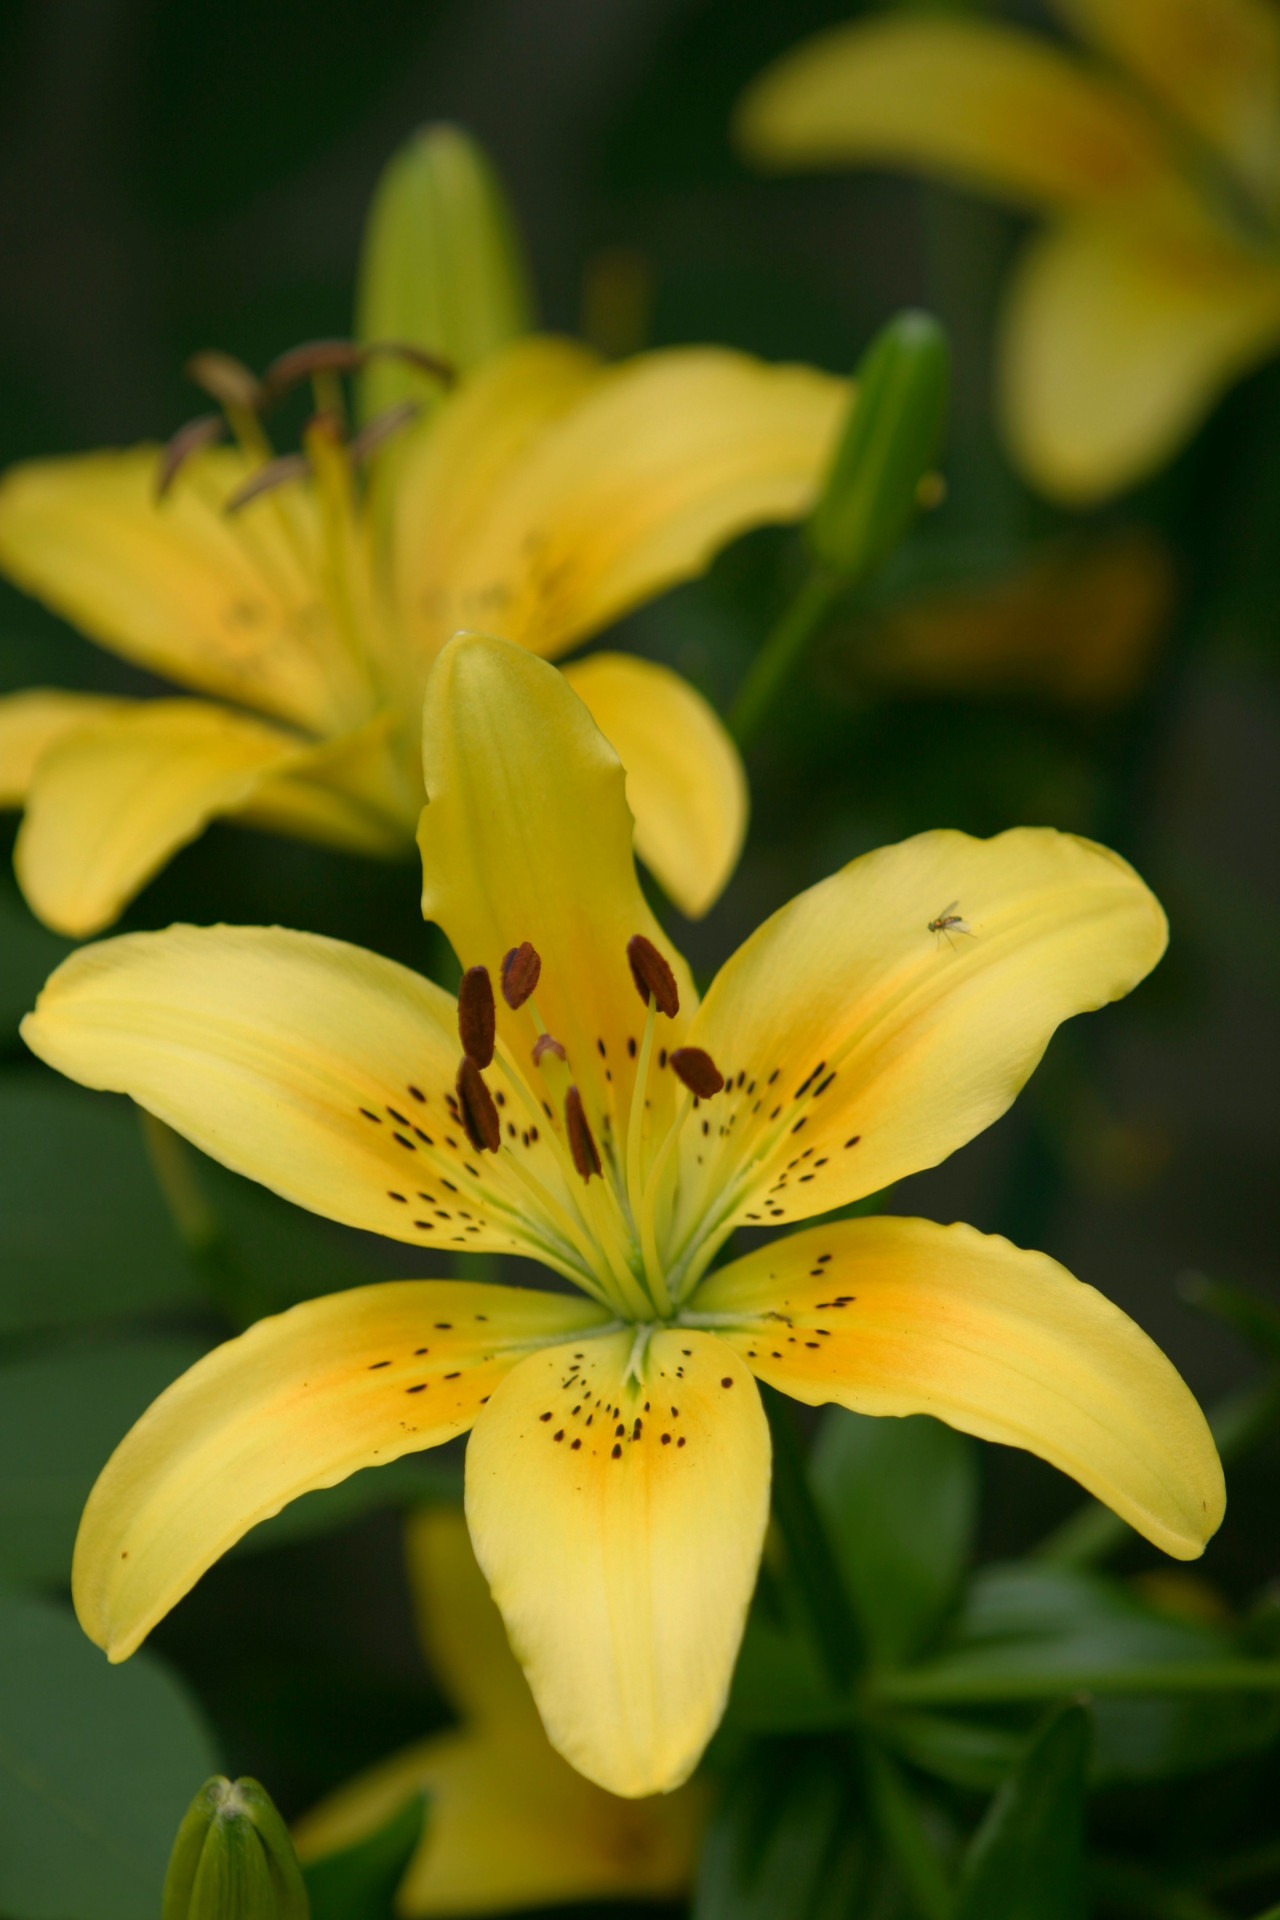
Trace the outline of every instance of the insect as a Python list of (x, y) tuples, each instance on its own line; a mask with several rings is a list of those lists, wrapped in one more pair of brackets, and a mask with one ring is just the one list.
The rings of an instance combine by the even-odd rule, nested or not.
[(972, 930), (962, 916), (955, 911), (959, 904), (958, 899), (951, 902), (938, 916), (927, 923), (927, 930), (937, 936), (938, 940), (945, 938), (950, 946), (954, 947), (955, 943), (951, 936), (956, 933), (974, 937)]

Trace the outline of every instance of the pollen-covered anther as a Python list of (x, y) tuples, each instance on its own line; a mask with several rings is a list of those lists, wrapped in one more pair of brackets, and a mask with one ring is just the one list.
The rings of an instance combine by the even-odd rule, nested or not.
[(602, 1169), (600, 1158), (586, 1115), (579, 1089), (571, 1084), (565, 1097), (565, 1123), (568, 1142), (575, 1167), (580, 1176), (588, 1183), (592, 1174), (601, 1175)]
[(458, 992), (458, 1028), (464, 1051), (480, 1069), (486, 1069), (494, 1058), (496, 1024), (494, 995), (487, 967), (477, 965), (469, 968), (463, 973)]
[(478, 1151), (498, 1152), (501, 1140), (500, 1120), (492, 1095), (483, 1078), (478, 1063), (469, 1055), (464, 1055), (458, 1070), (456, 1084), (462, 1125), (472, 1146)]
[(262, 383), (245, 364), (233, 356), (217, 350), (203, 350), (192, 356), (186, 364), (185, 370), (189, 378), (219, 404), (232, 409), (254, 412), (262, 406), (264, 398)]
[(507, 1004), (514, 1011), (524, 1005), (536, 988), (540, 977), (541, 967), (540, 955), (529, 941), (525, 941), (510, 950), (503, 956), (500, 968), (501, 989)]
[(685, 1046), (674, 1050), (670, 1056), (671, 1067), (684, 1085), (699, 1098), (709, 1098), (724, 1087), (726, 1081), (709, 1054), (701, 1048)]
[(193, 454), (221, 440), (226, 434), (226, 422), (221, 414), (206, 414), (188, 422), (174, 433), (164, 447), (157, 464), (155, 490), (157, 501), (166, 496), (181, 469)]
[(260, 467), (229, 496), (224, 504), (224, 512), (235, 513), (261, 494), (306, 476), (311, 472), (311, 464), (306, 454), (294, 453), (271, 460)]
[(653, 943), (644, 934), (635, 934), (628, 942), (627, 955), (635, 985), (643, 1002), (647, 1005), (651, 997), (659, 1012), (673, 1019), (680, 1009), (677, 984), (671, 967)]
[(532, 1050), (532, 1057), (535, 1065), (540, 1065), (544, 1056), (549, 1053), (562, 1062), (566, 1059), (566, 1049), (552, 1034), (543, 1032), (537, 1039)]

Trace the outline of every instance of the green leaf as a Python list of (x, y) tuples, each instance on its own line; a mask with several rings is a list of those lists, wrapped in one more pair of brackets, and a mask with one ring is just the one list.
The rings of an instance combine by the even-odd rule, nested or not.
[(43, 1073), (16, 1069), (0, 1077), (0, 1333), (54, 1326), (202, 1300), (198, 1279), (180, 1243), (148, 1165), (136, 1114), (126, 1101), (71, 1086)]
[[(437, 124), (422, 128), (390, 160), (377, 185), (366, 223), (357, 294), (357, 332), (362, 341), (391, 340), (410, 343), (465, 371), (532, 326), (532, 302), (520, 239), (499, 177), (477, 142), (456, 126)], [(424, 381), (396, 361), (377, 359), (364, 372), (361, 409), (368, 416), (405, 397), (429, 399)]]
[(84, 1501), (114, 1447), (157, 1395), (201, 1356), (206, 1344), (191, 1340), (153, 1338), (121, 1343), (94, 1342), (0, 1367), (0, 1578), (11, 1583), (65, 1584), (69, 1579), (73, 1543)]
[(926, 1415), (876, 1419), (832, 1407), (825, 1415), (810, 1460), (810, 1479), (869, 1647), (877, 1661), (894, 1665), (918, 1654), (936, 1632), (956, 1596), (970, 1550), (977, 1505), (976, 1449), (968, 1438)]
[(396, 1810), (385, 1825), (350, 1848), (308, 1864), (303, 1871), (311, 1903), (312, 1920), (390, 1920), (394, 1895), (419, 1843), (427, 1814), (427, 1799), (415, 1793)]
[(966, 1853), (953, 1920), (1086, 1920), (1083, 1817), (1085, 1776), (1091, 1732), (1088, 1712), (1076, 1703), (1059, 1709), (1042, 1728), (1013, 1775), (998, 1794)]
[(950, 357), (947, 338), (940, 324), (928, 313), (907, 310), (890, 320), (871, 343), (856, 370), (854, 396), (825, 486), (805, 531), (814, 559), (846, 581), (863, 580), (899, 544), (918, 508), (921, 484), (937, 457), (945, 421), (950, 385)]
[(868, 1851), (857, 1808), (855, 1775), (848, 1753), (838, 1741), (773, 1741), (758, 1746), (732, 1777), (711, 1824), (702, 1850), (691, 1920), (841, 1920), (854, 1910), (867, 1876)]
[(39, 1598), (0, 1592), (0, 1911), (10, 1920), (156, 1920), (173, 1836), (195, 1785), (217, 1769), (218, 1760), (199, 1714), (174, 1677), (145, 1650), (120, 1667), (111, 1667), (83, 1635), (68, 1609)]
[(74, 943), (46, 929), (32, 914), (20, 894), (11, 873), (0, 867), (0, 1046), (20, 1050), (17, 1032), (19, 1021), (32, 1006), (49, 973), (72, 951)]

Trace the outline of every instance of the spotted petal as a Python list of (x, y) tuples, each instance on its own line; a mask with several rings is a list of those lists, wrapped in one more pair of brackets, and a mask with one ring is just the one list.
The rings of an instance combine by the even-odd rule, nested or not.
[(574, 1276), (582, 1263), (537, 1203), (537, 1180), (551, 1194), (564, 1193), (560, 1162), (513, 1103), (509, 1110), (515, 1133), (499, 1155), (474, 1151), (451, 1103), (460, 1053), (455, 1004), (441, 989), (402, 966), (345, 943), (281, 929), (175, 927), (161, 933), (126, 936), (81, 950), (54, 972), (22, 1029), (29, 1047), (58, 1070), (95, 1087), (126, 1092), (209, 1154), (319, 1214), (415, 1244), (524, 1252)]
[(115, 1660), (125, 1659), (206, 1570), (246, 1532), (307, 1491), (334, 1485), (357, 1470), (434, 1446), (467, 1429), (506, 1373), (530, 1348), (604, 1319), (602, 1311), (580, 1297), (464, 1282), (412, 1281), (369, 1286), (312, 1301), (261, 1322), (209, 1354), (161, 1395), (112, 1455), (87, 1502), (74, 1553), (73, 1598), (84, 1630)]
[(722, 1342), (701, 1332), (658, 1331), (632, 1373), (630, 1331), (534, 1355), (506, 1377), (478, 1421), (468, 1447), (466, 1505), (473, 1544), (554, 1747), (580, 1772), (615, 1794), (637, 1796), (670, 1790), (689, 1776), (721, 1716), (756, 1574), (768, 1512), (770, 1445), (764, 1411), (745, 1363)]
[(762, 1379), (812, 1406), (832, 1401), (863, 1414), (898, 1416), (927, 1412), (984, 1439), (1029, 1449), (1073, 1477), (1165, 1552), (1182, 1559), (1198, 1556), (1222, 1519), (1225, 1495), (1220, 1464), (1204, 1416), (1174, 1368), (1149, 1338), (1113, 1304), (1048, 1258), (963, 1226), (879, 1217), (808, 1229), (759, 1249), (710, 1276), (695, 1298), (697, 1310), (742, 1318), (740, 1328), (719, 1330)]
[(1007, 1110), (1062, 1020), (1123, 996), (1157, 963), (1166, 942), (1166, 922), (1157, 902), (1128, 864), (1104, 848), (1051, 830), (1019, 828), (985, 841), (952, 831), (931, 832), (864, 856), (777, 911), (721, 968), (690, 1031), (690, 1043), (708, 1050), (731, 1083), (707, 1104), (706, 1125), (682, 1141), (683, 1217), (757, 1222), (804, 1218), (852, 1201), (944, 1159)]

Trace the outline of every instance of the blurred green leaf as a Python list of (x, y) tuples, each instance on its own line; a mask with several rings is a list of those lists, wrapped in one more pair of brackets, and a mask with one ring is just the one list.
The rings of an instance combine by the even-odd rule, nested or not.
[(427, 1798), (418, 1793), (404, 1802), (381, 1828), (347, 1850), (329, 1855), (304, 1867), (304, 1877), (310, 1897), (312, 1920), (390, 1920), (395, 1892), (419, 1843), (428, 1814)]
[[(390, 160), (378, 183), (367, 218), (357, 292), (357, 328), (361, 340), (408, 342), (462, 370), (470, 368), (531, 327), (533, 306), (520, 238), (501, 181), (481, 146), (461, 128), (437, 123), (420, 129)], [(368, 416), (404, 398), (431, 398), (422, 376), (392, 359), (376, 359), (362, 375), (362, 409)]]
[(770, 1742), (757, 1747), (729, 1783), (703, 1844), (691, 1920), (842, 1920), (854, 1910), (867, 1876), (868, 1849), (856, 1806), (853, 1759), (838, 1741)]
[(877, 1720), (877, 1733), (906, 1760), (944, 1781), (964, 1788), (992, 1791), (1002, 1783), (1025, 1748), (1025, 1733), (1007, 1726), (960, 1719), (952, 1715), (902, 1711)]
[(267, 1550), (334, 1530), (381, 1506), (407, 1508), (421, 1504), (461, 1505), (463, 1488), (460, 1460), (441, 1461), (428, 1454), (365, 1469), (332, 1487), (318, 1489), (290, 1503), (271, 1519), (252, 1529), (233, 1551), (252, 1552)]
[(218, 1768), (216, 1754), (197, 1710), (167, 1669), (145, 1651), (114, 1669), (83, 1635), (68, 1609), (35, 1597), (0, 1592), (0, 1910), (11, 1920), (156, 1920), (172, 1840), (196, 1784)]
[(156, 1396), (203, 1353), (204, 1345), (196, 1341), (154, 1338), (121, 1344), (94, 1342), (0, 1367), (0, 1578), (13, 1583), (64, 1584), (69, 1580), (72, 1548), (82, 1508), (95, 1479), (117, 1443)]
[(198, 1279), (178, 1239), (148, 1165), (135, 1114), (127, 1102), (77, 1088), (36, 1071), (15, 1070), (0, 1076), (0, 1333), (46, 1327), (202, 1300)]
[(937, 1629), (956, 1596), (971, 1546), (977, 1503), (977, 1463), (972, 1441), (928, 1416), (876, 1419), (832, 1407), (825, 1415), (809, 1463), (810, 1478), (849, 1591), (875, 1659), (895, 1665), (919, 1653)]
[(0, 1046), (24, 1053), (16, 1033), (21, 1018), (30, 1010), (47, 977), (71, 950), (74, 943), (48, 930), (34, 917), (20, 894), (7, 862), (0, 866)]
[(1014, 1774), (998, 1794), (966, 1854), (953, 1920), (1086, 1920), (1083, 1845), (1084, 1782), (1090, 1742), (1089, 1715), (1083, 1707), (1074, 1703), (1057, 1711), (1039, 1733)]

